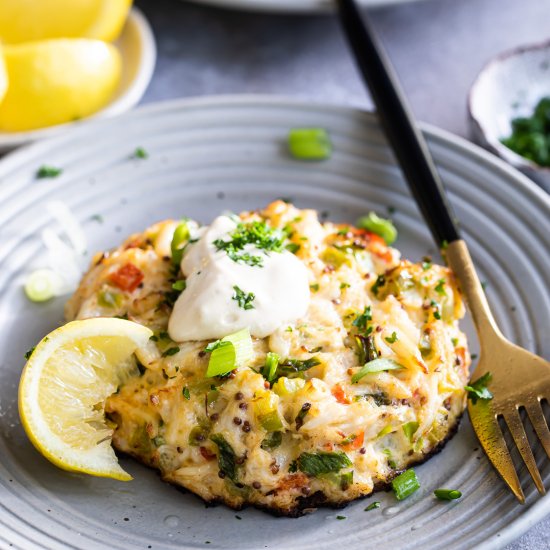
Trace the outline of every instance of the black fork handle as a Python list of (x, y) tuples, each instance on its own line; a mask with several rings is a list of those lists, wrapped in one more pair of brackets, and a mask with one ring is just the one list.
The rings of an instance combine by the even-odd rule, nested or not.
[(438, 246), (460, 239), (458, 226), (446, 197), (442, 183), (426, 143), (415, 122), (391, 65), (366, 16), (362, 16), (354, 0), (337, 0), (340, 19), (363, 77), (370, 91), (383, 128), (397, 158), (410, 188)]

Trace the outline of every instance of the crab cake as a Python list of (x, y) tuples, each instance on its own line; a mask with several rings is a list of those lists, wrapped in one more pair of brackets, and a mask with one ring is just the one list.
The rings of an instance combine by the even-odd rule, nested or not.
[(427, 260), (417, 264), (404, 260), (376, 234), (347, 225), (320, 222), (316, 213), (277, 200), (260, 211), (216, 218), (209, 226), (202, 227), (190, 220), (161, 222), (126, 240), (119, 248), (98, 255), (65, 309), (68, 320), (100, 316), (120, 316), (145, 325), (155, 332), (148, 345), (136, 353), (141, 375), (128, 381), (106, 401), (106, 410), (114, 425), (113, 446), (160, 471), (163, 480), (190, 490), (208, 502), (223, 502), (236, 510), (248, 504), (285, 516), (298, 516), (319, 505), (338, 506), (367, 495), (384, 486), (401, 471), (428, 458), (453, 434), (466, 403), (465, 390), (470, 360), (466, 339), (457, 325), (465, 310), (452, 272)]

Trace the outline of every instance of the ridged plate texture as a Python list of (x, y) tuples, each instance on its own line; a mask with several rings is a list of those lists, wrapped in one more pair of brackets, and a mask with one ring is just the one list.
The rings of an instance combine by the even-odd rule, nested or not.
[[(397, 245), (405, 257), (415, 261), (434, 250), (432, 240), (407, 189), (374, 115), (349, 108), (308, 104), (286, 99), (250, 97), (219, 98), (177, 101), (143, 108), (115, 119), (95, 122), (58, 138), (22, 150), (0, 161), (0, 548), (177, 549), (185, 548), (268, 549), (401, 548), (459, 549), (503, 547), (550, 511), (550, 497), (539, 498), (524, 469), (520, 470), (528, 504), (520, 507), (489, 465), (465, 417), (458, 432), (441, 453), (416, 469), (423, 487), (413, 496), (398, 504), (391, 493), (383, 493), (339, 511), (323, 509), (301, 519), (278, 519), (250, 508), (237, 513), (224, 507), (206, 509), (200, 500), (161, 482), (155, 473), (124, 457), (121, 462), (136, 479), (127, 483), (70, 474), (53, 467), (35, 451), (23, 433), (17, 413), (17, 388), (25, 351), (62, 321), (63, 298), (41, 305), (28, 303), (21, 289), (25, 273), (45, 262), (39, 231), (53, 225), (45, 207), (48, 200), (62, 199), (82, 222), (89, 240), (89, 253), (116, 245), (127, 235), (161, 219), (186, 215), (207, 223), (222, 210), (237, 211), (259, 207), (278, 197), (290, 197), (298, 206), (316, 208), (331, 220), (351, 222), (372, 208), (385, 216), (388, 206), (397, 209), (393, 215), (400, 235)], [(550, 202), (545, 194), (522, 175), (480, 149), (437, 129), (423, 128), (461, 224), (498, 321), (508, 338), (544, 356), (550, 357), (549, 236)], [(335, 144), (332, 159), (317, 164), (289, 159), (285, 146), (288, 129), (299, 126), (327, 128)], [(440, 487), (461, 489), (463, 498), (451, 503), (436, 501), (431, 492)], [(37, 168), (44, 164), (62, 167), (64, 173), (56, 179), (34, 179)], [(550, 461), (537, 454), (546, 487), (550, 490)], [(464, 323), (474, 354), (479, 348), (468, 318)], [(146, 148), (148, 159), (131, 158), (136, 147)], [(365, 512), (364, 508), (375, 499), (381, 501), (381, 509)]]

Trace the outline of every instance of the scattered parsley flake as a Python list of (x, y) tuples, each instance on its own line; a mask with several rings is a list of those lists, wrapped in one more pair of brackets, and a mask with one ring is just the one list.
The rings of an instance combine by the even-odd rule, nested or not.
[(172, 356), (176, 354), (180, 351), (180, 348), (178, 347), (173, 347), (169, 348), (165, 351), (162, 354), (163, 357)]
[(310, 290), (314, 291), (312, 292), (317, 292), (319, 289), (319, 284), (317, 283), (310, 285)]
[(241, 288), (236, 285), (233, 288), (235, 292), (231, 299), (237, 301), (239, 307), (245, 310), (255, 309), (252, 303), (255, 299), (255, 294), (251, 292), (249, 293), (244, 292)]
[(475, 381), (470, 383), (470, 385), (466, 385), (464, 388), (468, 393), (468, 397), (472, 402), (475, 405), (478, 399), (485, 400), (489, 400), (493, 399), (493, 395), (487, 387), (492, 380), (492, 374), (488, 372)]
[(90, 220), (102, 224), (104, 221), (104, 217), (99, 214), (95, 214), (90, 217)]
[(337, 518), (335, 519), (340, 520), (344, 520), (348, 518), (345, 516), (339, 515), (335, 517)]
[(380, 508), (380, 502), (376, 501), (375, 501), (365, 508), (364, 511), (370, 511), (374, 509)]
[(391, 337), (385, 337), (385, 341), (391, 344), (395, 343), (398, 339), (398, 337), (395, 331), (393, 331)]
[(182, 394), (185, 399), (190, 400), (190, 391), (188, 387), (186, 386), (185, 386), (182, 391)]
[(263, 260), (262, 256), (251, 254), (244, 250), (245, 246), (251, 244), (265, 253), (270, 252), (275, 252), (279, 253), (283, 251), (283, 234), (281, 231), (271, 228), (263, 221), (254, 221), (247, 223), (239, 223), (236, 228), (229, 236), (230, 240), (216, 239), (213, 243), (217, 250), (224, 250), (230, 258), (237, 263), (241, 262), (253, 266), (263, 267)]
[(147, 151), (142, 147), (137, 147), (134, 152), (133, 157), (136, 158), (140, 159), (144, 159), (148, 158), (149, 155)]
[(27, 351), (24, 356), (24, 357), (27, 361), (32, 355), (35, 349), (35, 347), (33, 347)]

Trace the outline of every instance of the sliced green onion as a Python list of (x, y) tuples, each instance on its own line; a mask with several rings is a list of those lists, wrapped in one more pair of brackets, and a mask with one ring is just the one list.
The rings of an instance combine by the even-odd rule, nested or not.
[(279, 355), (272, 352), (268, 352), (266, 358), (264, 370), (264, 376), (266, 380), (271, 381), (274, 379), (279, 362)]
[(187, 221), (183, 219), (176, 228), (173, 235), (171, 243), (172, 262), (176, 265), (180, 264), (183, 257), (183, 250), (185, 243), (189, 240), (190, 236), (190, 232)]
[(372, 503), (365, 508), (364, 511), (370, 511), (374, 509), (380, 508), (380, 502), (376, 501)]
[(291, 154), (294, 158), (302, 160), (324, 160), (330, 158), (332, 151), (332, 145), (327, 131), (321, 128), (295, 128), (290, 130), (288, 137), (288, 146)]
[(412, 468), (407, 470), (392, 480), (392, 487), (398, 500), (402, 500), (408, 497), (421, 487), (415, 472)]
[(36, 178), (40, 179), (47, 178), (54, 178), (60, 175), (64, 171), (60, 168), (46, 165), (42, 165), (36, 172)]
[(235, 333), (229, 335), (216, 342), (212, 343), (207, 346), (206, 350), (211, 352), (210, 358), (206, 374), (207, 377), (211, 377), (226, 374), (239, 367), (247, 363), (252, 359), (253, 353), (252, 339), (248, 327)]
[(356, 373), (352, 377), (352, 383), (357, 383), (366, 375), (371, 373), (375, 373), (385, 371), (401, 369), (405, 368), (404, 366), (398, 363), (392, 359), (383, 358), (379, 358), (368, 362)]
[(121, 305), (123, 300), (123, 296), (119, 293), (109, 291), (105, 290), (98, 293), (98, 303), (101, 307), (110, 308), (117, 308)]
[(438, 499), (447, 501), (454, 500), (461, 498), (462, 494), (459, 490), (442, 489), (438, 489), (434, 491), (434, 494)]
[(238, 367), (242, 366), (251, 361), (253, 356), (253, 345), (251, 336), (248, 328), (245, 328), (239, 331), (222, 338), (221, 342), (228, 342), (232, 343), (235, 349), (235, 353), (236, 357), (235, 362), (235, 366)]
[(54, 297), (60, 287), (61, 283), (59, 275), (53, 271), (48, 269), (41, 269), (33, 272), (27, 277), (24, 287), (25, 293), (29, 300), (36, 302), (44, 302)]
[(419, 427), (419, 423), (414, 421), (403, 424), (402, 428), (405, 435), (409, 440), (412, 444), (413, 437)]
[(375, 212), (369, 212), (369, 214), (360, 218), (357, 222), (358, 227), (376, 234), (383, 238), (388, 245), (393, 244), (397, 238), (398, 234), (396, 229), (391, 220), (380, 218)]

